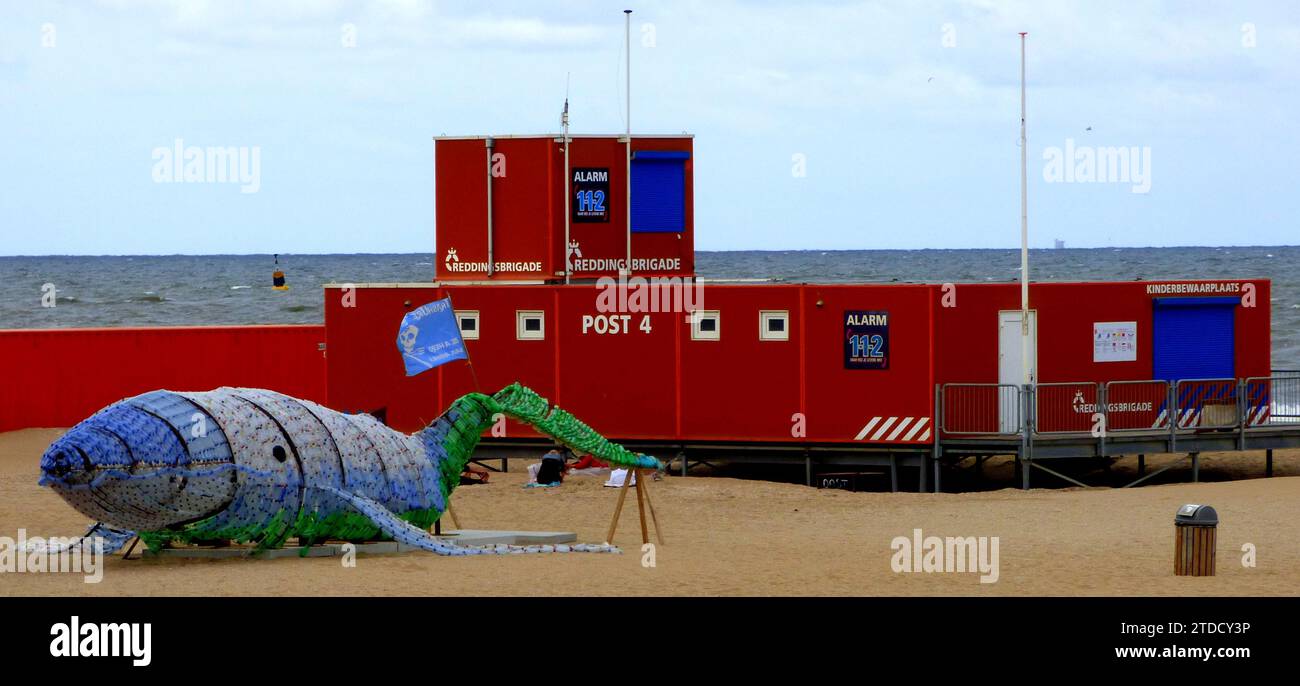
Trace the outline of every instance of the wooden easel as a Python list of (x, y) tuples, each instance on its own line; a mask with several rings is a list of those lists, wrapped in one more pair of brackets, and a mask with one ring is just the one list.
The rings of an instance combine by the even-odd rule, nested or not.
[[(446, 512), (450, 517), (453, 524), (456, 530), (460, 530), (462, 528), (454, 511), (449, 501), (446, 508)], [(442, 535), (441, 526), (442, 521), (441, 517), (434, 523), (434, 535)]]
[(606, 539), (607, 543), (612, 544), (614, 537), (630, 484), (635, 481), (642, 539), (643, 544), (650, 543), (646, 517), (646, 510), (648, 506), (658, 544), (662, 546), (664, 542), (659, 524), (643, 473), (645, 470), (630, 468), (621, 487), (617, 503)]

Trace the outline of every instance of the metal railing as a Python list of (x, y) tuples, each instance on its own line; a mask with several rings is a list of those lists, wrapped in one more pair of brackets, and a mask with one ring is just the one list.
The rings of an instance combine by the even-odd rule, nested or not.
[(1036, 433), (1043, 434), (1074, 433), (1088, 433), (1094, 429), (1096, 422), (1094, 415), (1103, 411), (1104, 385), (1090, 382), (1065, 382), (1061, 383), (1039, 383), (1035, 388), (1035, 401)]
[(1274, 370), (1273, 376), (1238, 379), (1188, 379), (1171, 382), (1160, 380), (1127, 380), (1104, 382), (1070, 382), (1042, 383), (1022, 388), (1012, 384), (974, 383), (948, 383), (936, 387), (936, 411), (939, 434), (955, 436), (1094, 433), (1103, 439), (1107, 433), (1169, 434), (1171, 442), (1180, 434), (1208, 431), (1239, 431), (1243, 440), (1248, 430), (1282, 426), (1300, 426), (1300, 372)]
[(1168, 429), (1170, 417), (1170, 383), (1162, 380), (1127, 380), (1106, 382), (1103, 387), (1106, 402), (1102, 410), (1105, 417), (1105, 426), (1108, 432), (1156, 432)]
[[(1113, 451), (1151, 451), (1153, 441), (1163, 453), (1189, 452), (1194, 481), (1197, 477), (1197, 456), (1202, 449), (1222, 450), (1228, 441), (1240, 452), (1254, 447), (1272, 448), (1293, 429), (1300, 430), (1300, 373), (1274, 370), (1271, 376), (1234, 379), (1138, 380), (1028, 384), (955, 383), (935, 385), (935, 420), (937, 427), (932, 448), (936, 493), (939, 489), (940, 458), (948, 448), (941, 446), (942, 438), (979, 436), (972, 443), (995, 441), (998, 450), (1009, 450), (1013, 440), (1019, 444), (1016, 448), (1022, 488), (1029, 489), (1031, 467), (1081, 486), (1087, 485), (1036, 460), (1036, 437), (1042, 437), (1050, 451), (1051, 434), (1072, 444), (1094, 442), (1095, 456), (1106, 457)], [(1133, 486), (1173, 467), (1172, 463), (1129, 484)], [(1068, 448), (1058, 456), (1077, 455)], [(924, 465), (921, 489), (925, 490)]]
[(1235, 379), (1193, 379), (1177, 381), (1174, 387), (1175, 395), (1172, 405), (1175, 409), (1176, 430), (1219, 429), (1228, 429), (1240, 426), (1240, 406), (1238, 400), (1239, 381)]
[(1023, 431), (1021, 389), (1013, 384), (951, 383), (939, 386), (937, 404), (939, 408), (940, 433), (951, 435), (1019, 434)]
[(1252, 428), (1282, 425), (1300, 425), (1300, 372), (1293, 376), (1288, 374), (1287, 370), (1275, 370), (1271, 377), (1253, 377), (1243, 380), (1241, 411), (1242, 426), (1247, 429)]

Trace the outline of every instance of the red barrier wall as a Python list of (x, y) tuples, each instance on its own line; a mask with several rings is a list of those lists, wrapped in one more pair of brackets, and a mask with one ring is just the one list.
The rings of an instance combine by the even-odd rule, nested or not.
[[(1030, 284), (1030, 309), (1037, 311), (1037, 354), (1039, 383), (1151, 379), (1153, 374), (1153, 298), (1208, 295), (1241, 297), (1247, 285), (1254, 288), (1254, 306), (1235, 308), (1235, 365), (1237, 378), (1270, 375), (1271, 346), (1270, 302), (1271, 282), (1264, 279), (1208, 281), (1110, 282), (1073, 283), (1051, 282)], [(998, 312), (1020, 309), (1020, 285), (1012, 284), (956, 284), (952, 289), (934, 288), (936, 334), (940, 339), (936, 366), (939, 383), (996, 383), (998, 379)], [(1135, 362), (1094, 362), (1092, 348), (1093, 325), (1097, 322), (1132, 321), (1137, 323), (1138, 347)], [(1157, 292), (1171, 284), (1187, 286), (1207, 284), (1227, 287), (1223, 293), (1179, 293)]]
[(326, 339), (323, 325), (302, 326), (261, 326), (0, 330), (0, 431), (32, 427), (69, 427), (119, 399), (160, 388), (195, 391), (231, 386), (265, 388), (324, 403), (326, 399), (325, 358), (318, 345)]
[[(466, 341), (482, 391), (490, 393), (517, 379), (616, 440), (925, 443), (931, 438), (935, 383), (995, 383), (998, 375), (998, 311), (1019, 309), (1017, 284), (958, 284), (954, 306), (946, 307), (941, 285), (706, 285), (701, 310), (720, 312), (720, 340), (692, 340), (689, 320), (681, 313), (631, 314), (619, 331), (584, 331), (584, 319), (599, 315), (596, 286), (375, 284), (355, 289), (348, 308), (337, 287), (325, 290), (329, 353), (329, 396), (336, 409), (352, 412), (385, 411), (390, 426), (407, 431), (422, 427), (458, 396), (476, 388), (466, 364), (457, 361), (416, 377), (406, 377), (396, 346), (397, 325), (408, 310), (450, 294), (456, 310), (480, 313), (480, 339)], [(1038, 362), (1041, 383), (1151, 378), (1151, 335), (1153, 283), (1121, 283), (1046, 283), (1032, 285), (1031, 306), (1039, 313)], [(846, 310), (886, 310), (890, 315), (889, 368), (876, 370), (846, 369), (843, 361)], [(1236, 308), (1237, 376), (1267, 375), (1270, 354), (1267, 280), (1231, 282), (1254, 287), (1257, 306)], [(1137, 321), (1139, 344), (1136, 362), (1096, 363), (1091, 352), (1094, 322)], [(760, 340), (758, 314), (766, 309), (789, 312), (789, 340)], [(516, 311), (544, 312), (544, 340), (517, 340)], [(1074, 389), (1044, 391), (1044, 398), (1073, 410)], [(533, 435), (527, 428), (511, 424), (510, 436)], [(794, 432), (797, 414), (804, 418), (803, 433)]]
[[(328, 288), (325, 295), (329, 359), (329, 395), (335, 408), (347, 412), (384, 412), (390, 426), (406, 431), (419, 429), (462, 393), (476, 389), (467, 365), (459, 360), (415, 377), (405, 377), (395, 338), (404, 312), (450, 294), (456, 311), (479, 311), (480, 339), (465, 341), (482, 391), (490, 393), (517, 379), (612, 438), (626, 440), (713, 440), (718, 441), (851, 442), (867, 423), (931, 418), (932, 410), (931, 286), (708, 285), (703, 288), (703, 310), (720, 312), (720, 340), (692, 340), (690, 322), (683, 312), (634, 313), (615, 331), (583, 330), (584, 318), (600, 316), (595, 286), (415, 285), (357, 287), (345, 307), (341, 289)], [(849, 309), (886, 309), (894, 319), (888, 370), (845, 370), (843, 315)], [(760, 340), (760, 311), (786, 311), (789, 316), (789, 340)], [(544, 312), (544, 340), (517, 340), (516, 313), (519, 309)], [(526, 427), (511, 424), (510, 436), (533, 435)], [(910, 442), (917, 443), (925, 433), (919, 430)]]
[[(491, 181), (493, 260), (499, 269), (490, 277), (486, 272), (488, 245), (488, 150), (484, 137), (438, 138), (435, 145), (436, 274), (439, 281), (506, 281), (535, 280), (562, 281), (566, 262), (564, 145), (554, 136), (502, 136), (492, 138), (491, 154), (501, 163)], [(591, 261), (625, 260), (627, 252), (627, 146), (616, 136), (573, 136), (570, 145), (570, 169), (593, 168), (609, 170), (607, 222), (571, 222), (568, 235), (575, 247), (574, 278), (589, 279), (618, 273), (615, 268), (587, 269)], [(677, 260), (678, 267), (634, 268), (635, 274), (688, 275), (694, 273), (693, 206), (693, 159), (684, 160), (684, 230), (680, 232), (638, 232), (631, 234), (633, 260), (650, 258), (666, 262)], [(632, 152), (692, 152), (693, 140), (688, 136), (633, 136)], [(539, 267), (520, 271), (501, 267), (513, 263)]]

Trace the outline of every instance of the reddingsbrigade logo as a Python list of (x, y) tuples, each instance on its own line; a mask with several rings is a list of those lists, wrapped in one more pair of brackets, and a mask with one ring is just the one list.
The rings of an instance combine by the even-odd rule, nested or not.
[[(1154, 402), (1133, 402), (1107, 403), (1106, 409), (1110, 413), (1152, 412), (1154, 408)], [(1099, 410), (1099, 404), (1087, 402), (1081, 390), (1076, 392), (1072, 400), (1072, 408), (1075, 413), (1092, 413)]]
[[(566, 261), (571, 272), (598, 272), (623, 270), (626, 266), (626, 258), (584, 258), (578, 240), (571, 240), (566, 249)], [(486, 261), (474, 261), (462, 260), (454, 247), (449, 247), (444, 254), (444, 267), (446, 272), (459, 273), (487, 273), (488, 265)], [(632, 270), (642, 272), (680, 271), (682, 266), (680, 257), (663, 258), (659, 257), (641, 257), (632, 259)], [(542, 272), (542, 263), (538, 261), (495, 261), (494, 272), (533, 274)]]
[(578, 240), (571, 240), (568, 245), (566, 252), (566, 260), (568, 268), (570, 272), (578, 271), (575, 266), (575, 260), (582, 260), (582, 254)]
[[(447, 272), (464, 273), (488, 273), (488, 265), (487, 261), (462, 261), (454, 247), (449, 247), (445, 253), (444, 262), (444, 267)], [(540, 261), (494, 261), (494, 272), (519, 273), (536, 273), (542, 271), (542, 265)]]

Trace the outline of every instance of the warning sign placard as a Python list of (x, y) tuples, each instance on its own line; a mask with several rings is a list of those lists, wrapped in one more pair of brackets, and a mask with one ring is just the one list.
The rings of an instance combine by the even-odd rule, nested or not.
[(866, 369), (879, 370), (888, 369), (889, 355), (889, 313), (885, 311), (869, 311), (851, 310), (844, 313), (844, 369)]
[(574, 168), (571, 189), (570, 205), (572, 213), (572, 221), (576, 223), (597, 223), (609, 221), (609, 168)]
[(1093, 362), (1116, 362), (1137, 361), (1137, 322), (1095, 322), (1093, 329)]

